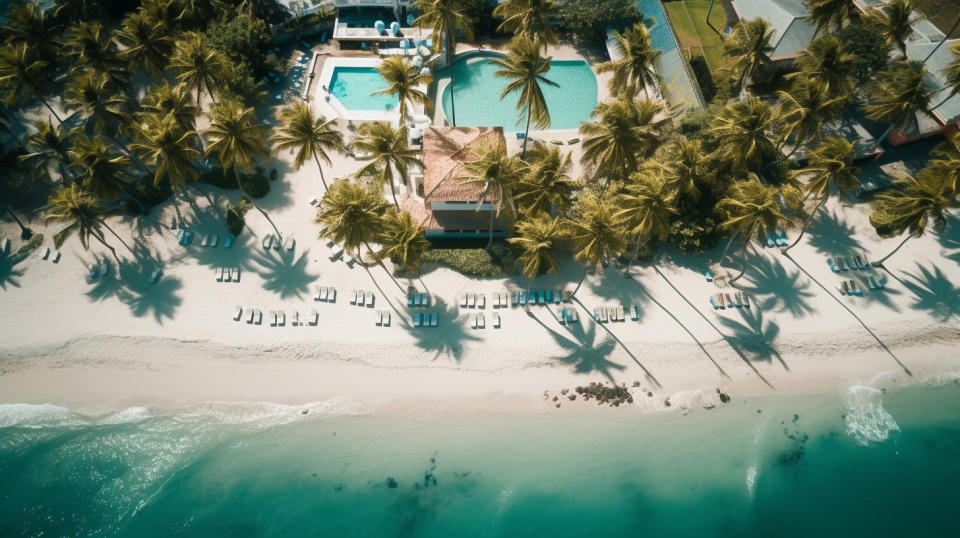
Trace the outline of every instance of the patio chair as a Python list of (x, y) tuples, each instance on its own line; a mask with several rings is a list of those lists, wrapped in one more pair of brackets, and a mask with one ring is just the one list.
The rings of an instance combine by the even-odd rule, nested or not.
[(268, 234), (263, 238), (262, 242), (262, 246), (264, 250), (268, 250), (271, 248), (273, 241), (273, 236), (272, 234)]
[(486, 296), (484, 293), (479, 293), (477, 296), (477, 307), (481, 309), (485, 308)]
[(390, 326), (391, 320), (391, 313), (389, 310), (385, 310), (384, 312), (383, 310), (383, 316), (382, 325), (385, 326)]
[(216, 247), (218, 243), (219, 238), (217, 234), (213, 234), (210, 239), (209, 243), (209, 247)]
[(710, 296), (710, 298), (709, 299), (715, 310), (719, 310), (719, 304), (715, 296)]
[(230, 234), (228, 234), (225, 239), (224, 243), (224, 247), (227, 248), (231, 248), (232, 244), (234, 240), (234, 236)]
[(380, 326), (382, 325), (383, 313), (382, 311), (377, 310), (375, 314), (375, 325)]
[(430, 316), (431, 322), (431, 326), (433, 327), (437, 327), (438, 325), (438, 314), (434, 312)]
[(478, 328), (483, 329), (485, 328), (485, 314), (482, 312), (478, 312), (477, 315), (478, 318), (477, 321)]
[(309, 316), (308, 321), (308, 325), (315, 326), (318, 324), (318, 320), (319, 316), (318, 311), (314, 309), (312, 309)]
[(460, 306), (464, 308), (466, 308), (468, 304), (468, 300), (467, 293), (465, 292), (461, 292), (460, 297)]
[(499, 329), (501, 326), (501, 320), (500, 315), (498, 312), (494, 312), (493, 314), (492, 312), (492, 318), (493, 328)]
[(216, 281), (218, 282), (222, 282), (224, 281), (224, 277), (225, 269), (224, 267), (218, 267), (215, 269)]
[(242, 306), (238, 305), (235, 308), (235, 313), (233, 318), (235, 321), (239, 321), (241, 319), (243, 312)]
[(421, 325), (421, 315), (420, 313), (417, 313), (413, 314), (413, 323), (414, 327), (420, 327)]
[(255, 320), (256, 310), (252, 309), (248, 311), (249, 315), (247, 319), (247, 323), (249, 324), (253, 324), (254, 320)]

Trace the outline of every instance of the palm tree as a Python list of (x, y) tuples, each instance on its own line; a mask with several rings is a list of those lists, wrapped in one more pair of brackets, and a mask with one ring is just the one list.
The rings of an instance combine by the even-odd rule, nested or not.
[(172, 113), (164, 116), (156, 114), (148, 114), (143, 117), (144, 121), (139, 129), (139, 141), (133, 144), (133, 149), (143, 156), (144, 160), (154, 166), (154, 185), (159, 184), (165, 178), (169, 180), (172, 187), (176, 188), (199, 179), (200, 172), (195, 163), (202, 155), (191, 143), (198, 134), (191, 130), (184, 130)]
[(734, 171), (758, 171), (762, 169), (766, 158), (777, 153), (777, 146), (773, 137), (779, 118), (776, 110), (770, 105), (756, 97), (750, 97), (745, 100), (737, 101), (729, 104), (715, 118), (709, 129), (710, 133), (715, 136), (719, 143), (717, 151), (723, 161), (729, 162)]
[(382, 94), (398, 96), (399, 102), (400, 125), (405, 127), (407, 115), (407, 102), (420, 104), (427, 108), (431, 98), (419, 87), (429, 85), (434, 78), (427, 72), (421, 72), (420, 68), (411, 63), (408, 58), (399, 56), (390, 56), (382, 60), (377, 69), (381, 76), (387, 83), (388, 87), (374, 92), (370, 95)]
[(102, 200), (109, 200), (122, 195), (126, 198), (135, 202), (141, 210), (145, 211), (144, 206), (130, 192), (130, 182), (127, 176), (131, 160), (125, 155), (117, 152), (100, 138), (79, 134), (76, 138), (72, 147), (69, 151), (69, 155), (75, 181), (81, 185), (84, 190), (91, 193)]
[(601, 73), (608, 72), (614, 73), (608, 84), (611, 93), (625, 99), (633, 99), (637, 94), (639, 87), (643, 87), (647, 96), (647, 87), (659, 85), (660, 79), (654, 68), (654, 62), (662, 51), (653, 48), (649, 31), (645, 23), (637, 22), (634, 26), (623, 32), (613, 32), (612, 48), (619, 54), (619, 59), (606, 62), (597, 66), (597, 71)]
[(820, 199), (813, 211), (809, 214), (802, 227), (800, 233), (794, 242), (780, 251), (786, 253), (800, 241), (814, 217), (829, 197), (831, 188), (842, 190), (851, 190), (861, 185), (858, 176), (860, 169), (852, 164), (855, 154), (853, 144), (841, 138), (827, 137), (810, 153), (809, 161), (806, 167), (793, 173), (794, 178), (808, 177), (807, 183), (803, 186), (808, 196), (814, 196)]
[(647, 99), (629, 101), (620, 100), (598, 104), (593, 113), (594, 121), (581, 123), (580, 132), (584, 135), (582, 163), (593, 165), (597, 176), (609, 179), (624, 179), (637, 170), (640, 160), (649, 156), (661, 145), (671, 124), (671, 118), (661, 103)]
[(336, 119), (327, 119), (323, 116), (315, 117), (312, 108), (305, 103), (299, 102), (280, 111), (280, 119), (283, 124), (276, 129), (273, 140), (277, 150), (288, 150), (296, 154), (294, 161), (295, 169), (299, 170), (308, 158), (313, 157), (318, 167), (324, 190), (328, 188), (326, 184), (320, 158), (330, 166), (331, 162), (328, 152), (344, 153), (345, 149), (343, 134), (335, 129)]
[(99, 21), (93, 21), (75, 24), (68, 30), (65, 46), (67, 56), (73, 64), (71, 72), (90, 70), (100, 73), (105, 74), (112, 84), (123, 90), (129, 90), (129, 66), (121, 59), (115, 43)]
[(545, 46), (549, 44), (557, 44), (558, 38), (550, 20), (557, 10), (557, 6), (554, 0), (506, 0), (493, 9), (493, 16), (504, 18), (497, 31), (524, 37), (538, 41)]
[(671, 217), (679, 212), (674, 208), (677, 192), (660, 169), (650, 167), (631, 175), (631, 182), (617, 199), (618, 210), (613, 216), (635, 239), (634, 250), (628, 262), (625, 274), (629, 274), (630, 265), (636, 258), (642, 243), (654, 240), (662, 242), (667, 240), (671, 227)]
[(62, 44), (58, 38), (60, 28), (46, 17), (46, 10), (40, 10), (35, 3), (26, 3), (9, 8), (6, 14), (6, 21), (0, 28), (6, 35), (7, 43), (17, 45), (21, 43), (25, 44), (29, 50), (48, 62), (54, 61), (60, 52)]
[(66, 225), (53, 236), (55, 247), (60, 248), (68, 237), (73, 234), (77, 235), (83, 248), (88, 250), (91, 237), (108, 249), (112, 254), (119, 268), (122, 264), (114, 247), (106, 242), (103, 229), (107, 230), (119, 240), (125, 244), (112, 228), (107, 223), (105, 219), (110, 213), (100, 205), (98, 200), (94, 195), (84, 191), (75, 184), (68, 187), (63, 187), (57, 190), (51, 197), (47, 206), (47, 212), (44, 218), (45, 222), (59, 223)]
[(950, 176), (936, 173), (933, 169), (927, 168), (920, 171), (915, 178), (909, 176), (895, 180), (895, 184), (900, 189), (892, 189), (878, 194), (874, 201), (870, 221), (876, 227), (889, 230), (897, 235), (907, 232), (906, 236), (895, 249), (881, 259), (872, 264), (879, 268), (904, 245), (910, 238), (922, 236), (927, 228), (932, 223), (935, 229), (943, 229), (947, 224), (946, 211), (955, 201), (957, 196), (956, 184)]
[(589, 193), (577, 201), (571, 209), (573, 217), (564, 221), (562, 229), (575, 253), (573, 259), (585, 265), (585, 270), (571, 296), (577, 293), (589, 271), (601, 268), (624, 252), (625, 242), (622, 226), (614, 216), (615, 206), (610, 198), (602, 198), (596, 194)]
[(847, 95), (852, 91), (855, 55), (847, 51), (842, 42), (834, 36), (826, 35), (814, 40), (804, 49), (800, 51), (795, 61), (798, 72), (788, 74), (785, 78), (789, 80), (800, 77), (814, 80), (824, 85), (828, 96)]
[(666, 178), (677, 192), (695, 201), (699, 200), (705, 188), (712, 184), (715, 180), (715, 174), (709, 167), (710, 160), (703, 150), (702, 141), (695, 139), (688, 139), (684, 137), (674, 139), (666, 156), (666, 160), (661, 164)]
[(145, 111), (163, 116), (172, 115), (183, 130), (188, 131), (195, 129), (198, 109), (193, 103), (193, 99), (186, 85), (181, 83), (171, 87), (169, 81), (164, 80), (149, 88), (140, 105)]
[(520, 263), (521, 271), (528, 279), (527, 295), (529, 295), (533, 279), (542, 272), (555, 272), (559, 265), (558, 259), (565, 240), (563, 226), (559, 217), (553, 217), (542, 213), (522, 220), (516, 224), (514, 236), (506, 240), (511, 244), (516, 246), (521, 250), (516, 260)]
[(71, 143), (71, 136), (60, 124), (54, 125), (50, 122), (42, 119), (35, 123), (36, 131), (30, 134), (27, 140), (27, 144), (31, 151), (19, 157), (21, 161), (30, 162), (38, 172), (46, 173), (50, 166), (55, 165), (65, 184), (67, 179), (71, 178), (68, 168), (70, 161), (68, 153)]
[(142, 9), (128, 14), (124, 17), (121, 28), (117, 32), (114, 39), (126, 49), (120, 53), (120, 57), (128, 61), (133, 69), (142, 69), (150, 75), (157, 75), (165, 70), (173, 51), (174, 43), (166, 27)]
[(548, 146), (537, 140), (530, 151), (524, 164), (524, 173), (516, 187), (515, 199), (527, 214), (534, 214), (542, 212), (563, 211), (569, 207), (572, 193), (579, 184), (568, 175), (572, 166), (571, 152), (562, 152), (558, 146)]
[[(733, 232), (720, 258), (722, 264), (731, 245), (738, 236), (743, 238), (744, 245), (748, 245), (755, 233), (759, 241), (764, 241), (767, 234), (771, 234), (788, 222), (788, 218), (781, 212), (779, 201), (779, 191), (776, 187), (763, 184), (755, 174), (751, 173), (748, 179), (736, 181), (730, 185), (727, 196), (718, 202), (717, 207), (725, 216), (725, 220), (721, 223), (720, 228)], [(739, 276), (730, 281), (735, 281)]]
[(175, 51), (168, 67), (176, 74), (177, 80), (185, 83), (188, 89), (196, 92), (197, 108), (201, 108), (200, 100), (202, 94), (205, 90), (210, 97), (211, 101), (215, 106), (214, 89), (218, 87), (218, 83), (226, 72), (227, 58), (219, 51), (207, 45), (202, 35), (195, 32), (187, 32), (184, 38), (176, 43)]
[(525, 154), (531, 119), (539, 129), (549, 128), (551, 122), (550, 114), (540, 85), (559, 87), (556, 83), (546, 78), (546, 74), (550, 69), (550, 57), (544, 58), (540, 56), (541, 45), (538, 41), (523, 37), (513, 40), (505, 56), (493, 59), (492, 63), (500, 68), (493, 75), (499, 78), (506, 78), (508, 82), (499, 97), (502, 101), (509, 93), (518, 92), (517, 110), (527, 118), (522, 148), (521, 159)]
[(955, 95), (960, 94), (960, 43), (955, 43), (951, 45), (950, 50), (953, 56), (953, 60), (944, 68), (942, 72), (946, 80), (946, 85), (950, 90), (946, 98), (932, 108), (935, 110)]
[(816, 29), (815, 35), (824, 32), (829, 32), (831, 29), (840, 30), (846, 22), (850, 21), (857, 12), (858, 9), (853, 0), (805, 0), (809, 13), (805, 20), (815, 25)]
[(488, 139), (483, 140), (473, 148), (473, 154), (470, 159), (464, 161), (462, 175), (456, 179), (462, 183), (474, 186), (481, 192), (476, 208), (478, 213), (485, 204), (495, 205), (497, 209), (488, 211), (490, 217), (488, 249), (493, 245), (494, 216), (499, 218), (502, 214), (509, 223), (516, 216), (513, 201), (513, 190), (520, 179), (522, 173), (521, 162), (517, 157), (508, 155), (504, 141), (500, 138)]
[(740, 21), (734, 28), (732, 33), (724, 41), (723, 46), (725, 54), (729, 57), (736, 75), (736, 86), (741, 92), (745, 83), (759, 66), (764, 65), (769, 59), (769, 55), (774, 49), (772, 43), (773, 31), (771, 23), (765, 19), (756, 18), (751, 20)]
[(456, 34), (459, 30), (467, 40), (473, 39), (473, 33), (469, 18), (464, 8), (462, 0), (417, 0), (413, 5), (419, 15), (414, 24), (421, 28), (430, 29), (438, 47), (442, 50), (444, 62), (448, 63), (452, 60), (456, 45)]
[(245, 107), (234, 101), (226, 100), (212, 107), (210, 127), (204, 134), (208, 141), (205, 153), (207, 157), (215, 155), (224, 170), (231, 168), (234, 174), (237, 185), (241, 192), (271, 225), (279, 238), (283, 236), (268, 214), (245, 192), (241, 173), (252, 169), (255, 165), (258, 157), (268, 157), (270, 153), (265, 140), (266, 128), (257, 118), (253, 108)]
[(357, 137), (353, 143), (354, 150), (364, 155), (361, 159), (369, 162), (357, 172), (357, 176), (377, 177), (381, 184), (389, 185), (395, 206), (399, 209), (399, 203), (396, 196), (395, 178), (399, 179), (404, 185), (408, 187), (409, 171), (410, 166), (423, 167), (423, 163), (417, 156), (417, 152), (409, 148), (405, 129), (394, 129), (389, 124), (381, 122), (368, 122), (360, 125), (357, 130)]
[(410, 271), (416, 274), (419, 270), (423, 254), (430, 249), (430, 242), (426, 238), (420, 225), (409, 212), (393, 209), (387, 212), (383, 220), (383, 228), (378, 239), (382, 249), (375, 256), (379, 259), (389, 258), (399, 267)]
[(875, 28), (886, 41), (899, 49), (904, 58), (906, 58), (906, 41), (914, 31), (911, 24), (919, 18), (914, 11), (914, 6), (911, 0), (891, 0), (878, 8), (871, 9), (867, 14), (867, 24)]
[(6, 89), (4, 102), (8, 103), (17, 102), (27, 97), (31, 98), (36, 97), (45, 105), (48, 110), (59, 122), (63, 121), (44, 97), (49, 87), (49, 82), (46, 70), (48, 62), (33, 58), (26, 43), (20, 43), (16, 45), (10, 44), (0, 47), (0, 86)]
[(788, 91), (781, 90), (776, 92), (782, 101), (782, 120), (786, 122), (786, 130), (782, 139), (784, 143), (792, 135), (795, 145), (786, 158), (790, 157), (795, 151), (818, 136), (823, 124), (839, 118), (843, 115), (850, 100), (849, 94), (831, 95), (826, 84), (810, 79), (800, 79), (794, 81)]
[(948, 177), (952, 178), (956, 186), (955, 188), (960, 192), (960, 136), (954, 135), (946, 137), (945, 141), (937, 145), (930, 153), (931, 159), (928, 163), (928, 167), (932, 168), (938, 173)]
[(369, 252), (374, 253), (369, 243), (382, 235), (383, 215), (388, 206), (381, 193), (348, 180), (341, 180), (333, 183), (323, 196), (315, 222), (321, 225), (320, 236), (343, 245), (345, 250), (355, 253), (360, 259), (360, 247), (366, 245)]
[(919, 61), (899, 61), (877, 75), (877, 81), (867, 87), (867, 92), (873, 100), (865, 106), (866, 118), (873, 120), (885, 120), (890, 122), (890, 126), (877, 142), (878, 147), (894, 128), (904, 129), (914, 122), (918, 113), (932, 114), (930, 105), (931, 99), (938, 89), (929, 87), (924, 79), (927, 73), (927, 67)]

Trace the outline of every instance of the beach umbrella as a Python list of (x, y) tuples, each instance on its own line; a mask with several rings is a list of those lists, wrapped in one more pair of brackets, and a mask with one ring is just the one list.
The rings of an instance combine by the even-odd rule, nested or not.
[(407, 15), (406, 20), (408, 27), (412, 27), (414, 23), (415, 19), (415, 16), (411, 13)]
[(421, 75), (430, 74), (430, 71), (431, 72), (429, 67), (423, 67), (420, 71), (420, 73)]
[(390, 27), (391, 33), (395, 38), (398, 34), (400, 29), (400, 25), (397, 21), (392, 21)]
[(375, 28), (378, 34), (382, 33), (384, 31), (385, 27), (385, 23), (381, 20), (377, 20), (376, 22), (375, 20)]

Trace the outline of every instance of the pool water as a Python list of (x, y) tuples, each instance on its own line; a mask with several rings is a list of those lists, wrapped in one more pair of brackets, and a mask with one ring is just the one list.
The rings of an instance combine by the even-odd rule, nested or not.
[(376, 69), (372, 67), (355, 67), (339, 66), (334, 68), (329, 87), (330, 92), (347, 110), (369, 110), (374, 111), (391, 110), (398, 106), (399, 101), (396, 96), (380, 94), (371, 96), (372, 93), (385, 88), (387, 84)]
[[(500, 101), (499, 97), (507, 83), (507, 79), (495, 77), (494, 73), (498, 70), (491, 57), (479, 57), (473, 56), (458, 61), (440, 73), (440, 77), (452, 76), (454, 82), (445, 86), (442, 97), (442, 106), (447, 119), (453, 122), (453, 105), (455, 105), (456, 126), (499, 126), (508, 131), (523, 131), (526, 120), (516, 108), (519, 92), (513, 92)], [(577, 129), (582, 121), (589, 121), (599, 98), (596, 77), (586, 62), (553, 60), (545, 77), (560, 86), (541, 85), (551, 119), (551, 129)], [(451, 105), (451, 85), (454, 93)]]

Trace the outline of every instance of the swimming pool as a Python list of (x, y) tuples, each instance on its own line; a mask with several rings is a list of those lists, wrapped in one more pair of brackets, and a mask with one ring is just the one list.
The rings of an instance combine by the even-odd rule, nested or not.
[[(500, 100), (500, 94), (507, 83), (506, 79), (494, 77), (494, 73), (499, 68), (490, 61), (496, 56), (483, 56), (473, 55), (457, 61), (451, 66), (438, 73), (439, 78), (453, 76), (453, 84), (449, 84), (443, 89), (442, 106), (447, 119), (452, 122), (451, 87), (454, 93), (457, 126), (499, 126), (508, 131), (522, 131), (525, 126), (526, 117), (521, 118), (516, 108), (518, 92), (513, 93)], [(559, 87), (541, 85), (551, 117), (551, 129), (574, 129), (580, 127), (580, 122), (590, 120), (592, 112), (597, 103), (598, 93), (596, 77), (586, 62), (553, 60), (546, 78), (556, 83)]]
[(329, 91), (347, 110), (364, 110), (375, 111), (392, 110), (398, 106), (399, 102), (397, 96), (385, 95), (370, 95), (374, 92), (383, 89), (388, 86), (377, 70), (372, 67), (336, 66), (330, 79)]

